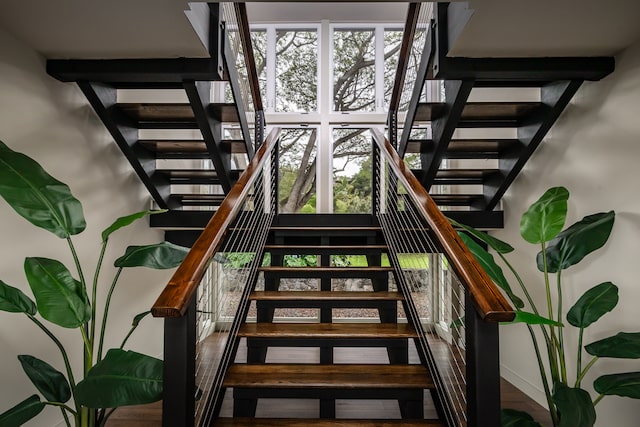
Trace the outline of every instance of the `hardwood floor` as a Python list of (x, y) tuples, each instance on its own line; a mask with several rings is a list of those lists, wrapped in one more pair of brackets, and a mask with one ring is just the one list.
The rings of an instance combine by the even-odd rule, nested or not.
[[(261, 399), (258, 404), (256, 416), (265, 418), (278, 417), (313, 418), (318, 416), (318, 401), (301, 399), (294, 402), (286, 399)], [(364, 413), (366, 418), (399, 418), (398, 403), (391, 401), (338, 400), (336, 406), (336, 417), (341, 418), (362, 418)], [(120, 408), (112, 416), (107, 424), (108, 427), (161, 427), (161, 403), (155, 403), (148, 405)], [(536, 420), (544, 425), (550, 425), (549, 415), (547, 411), (512, 385), (503, 379), (501, 383), (501, 399), (504, 407), (526, 411), (532, 415)], [(317, 363), (320, 351), (316, 348), (273, 348), (268, 351), (267, 363), (284, 363), (293, 360), (299, 363)], [(362, 363), (362, 349), (346, 348), (335, 348), (335, 363)], [(367, 349), (369, 363), (384, 363), (388, 361), (385, 349)], [(425, 399), (425, 418), (436, 418), (436, 413), (430, 398), (426, 392)], [(231, 416), (232, 402), (228, 391), (222, 410), (222, 416)], [(245, 346), (240, 344), (237, 360), (242, 361), (246, 360)], [(417, 355), (414, 351), (409, 354), (412, 362), (417, 364)]]

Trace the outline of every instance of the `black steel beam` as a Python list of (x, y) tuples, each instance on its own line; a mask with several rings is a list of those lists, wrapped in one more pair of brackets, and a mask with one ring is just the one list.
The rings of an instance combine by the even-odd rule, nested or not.
[(213, 58), (167, 58), (165, 59), (111, 59), (81, 60), (75, 59), (67, 60), (53, 59), (47, 60), (46, 70), (49, 75), (63, 82), (86, 81), (97, 81), (112, 84), (116, 86), (125, 85), (131, 87), (148, 84), (163, 85), (180, 85), (184, 80), (217, 81), (222, 80), (222, 73)]
[(243, 95), (240, 85), (240, 78), (237, 71), (235, 63), (235, 56), (232, 50), (228, 37), (227, 38), (224, 44), (224, 62), (235, 103), (235, 107), (238, 115), (238, 119), (242, 132), (248, 158), (251, 160), (254, 155), (254, 149), (248, 124)]
[(221, 123), (208, 113), (208, 107), (211, 102), (211, 83), (204, 81), (196, 82), (192, 81), (188, 81), (184, 83), (184, 88), (190, 102), (197, 123), (219, 179), (225, 193), (229, 192), (232, 186), (232, 182), (230, 178), (231, 160), (231, 155), (222, 148), (222, 136)]
[(460, 121), (461, 115), (470, 93), (474, 85), (474, 80), (455, 80), (453, 81), (445, 81), (445, 94), (446, 98), (444, 114), (432, 122), (432, 136), (433, 144), (430, 145), (426, 152), (421, 154), (423, 175), (421, 183), (428, 192), (433, 183), (450, 141), (457, 126)]
[(137, 143), (138, 139), (138, 130), (133, 121), (116, 107), (116, 89), (112, 86), (107, 84), (86, 82), (82, 81), (78, 85), (93, 108), (141, 180), (158, 206), (163, 209), (176, 207), (170, 200), (170, 185), (166, 177), (156, 174), (155, 154)]
[(521, 143), (506, 150), (499, 158), (499, 165), (500, 175), (487, 179), (484, 186), (484, 193), (485, 209), (492, 210), (497, 204), (541, 142), (568, 104), (583, 82), (582, 80), (552, 82), (541, 89), (541, 100), (543, 107), (526, 119), (518, 129), (518, 138)]

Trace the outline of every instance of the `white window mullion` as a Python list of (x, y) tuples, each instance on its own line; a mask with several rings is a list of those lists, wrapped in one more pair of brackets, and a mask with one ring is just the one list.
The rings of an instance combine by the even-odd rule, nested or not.
[(273, 26), (268, 26), (266, 30), (267, 34), (267, 45), (266, 68), (266, 77), (267, 81), (266, 90), (266, 96), (267, 100), (266, 107), (266, 112), (270, 113), (275, 112), (276, 88), (276, 28)]
[(376, 111), (381, 113), (385, 111), (384, 100), (384, 26), (376, 26), (375, 31), (375, 101)]

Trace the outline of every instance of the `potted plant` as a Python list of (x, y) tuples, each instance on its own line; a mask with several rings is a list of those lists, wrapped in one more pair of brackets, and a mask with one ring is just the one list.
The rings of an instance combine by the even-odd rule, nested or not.
[[(103, 232), (97, 264), (91, 276), (87, 275), (88, 270), (81, 265), (72, 238), (83, 231), (86, 226), (81, 203), (72, 195), (68, 186), (49, 175), (37, 162), (25, 155), (12, 150), (0, 141), (0, 194), (17, 213), (34, 225), (50, 232), (66, 241), (75, 263), (73, 274), (61, 261), (39, 257), (28, 257), (24, 263), (26, 278), (35, 301), (17, 288), (0, 281), (0, 310), (21, 314), (36, 325), (55, 345), (64, 365), (64, 371), (60, 372), (49, 363), (29, 355), (17, 356), (22, 368), (39, 393), (32, 395), (0, 415), (0, 425), (4, 427), (19, 426), (36, 416), (48, 405), (60, 408), (67, 426), (104, 426), (109, 416), (119, 406), (148, 403), (160, 400), (162, 395), (162, 360), (124, 349), (125, 344), (140, 322), (150, 312), (146, 311), (134, 317), (130, 331), (125, 335), (119, 348), (104, 350), (104, 341), (111, 299), (123, 269), (140, 266), (156, 269), (173, 268), (180, 264), (188, 249), (165, 242), (142, 246), (131, 246), (113, 263), (118, 270), (110, 283), (101, 318), (97, 314), (100, 273), (110, 235), (138, 219), (161, 211), (145, 211), (119, 218)], [(59, 340), (46, 323), (77, 330), (82, 339), (84, 349), (82, 370), (71, 366), (65, 344)]]
[[(564, 230), (569, 192), (565, 187), (555, 187), (548, 190), (522, 215), (519, 231), (524, 240), (541, 248), (535, 260), (541, 275), (539, 283), (526, 283), (505, 256), (514, 250), (511, 245), (470, 227), (450, 221), (461, 229), (460, 235), (488, 274), (510, 299), (516, 310), (516, 323), (525, 323), (532, 341), (551, 419), (554, 427), (590, 427), (596, 423), (596, 406), (604, 397), (613, 395), (640, 399), (640, 372), (615, 373), (601, 376), (594, 381), (593, 387), (598, 395), (593, 399), (590, 393), (581, 387), (585, 376), (600, 358), (640, 359), (640, 332), (624, 332), (584, 345), (584, 330), (615, 308), (618, 302), (618, 287), (610, 282), (601, 283), (589, 289), (565, 312), (562, 277), (565, 271), (605, 244), (609, 238), (616, 214), (612, 211), (589, 215)], [(503, 426), (535, 427), (540, 426), (528, 413), (507, 409), (503, 411)], [(532, 312), (524, 311), (525, 303), (512, 288), (492, 254), (479, 245), (476, 240), (486, 243), (512, 273)], [(538, 308), (529, 293), (532, 286), (544, 286), (546, 298), (544, 308)], [(565, 330), (569, 325), (578, 329), (578, 337), (575, 343), (565, 340)], [(575, 371), (569, 372), (567, 360), (575, 358)], [(534, 328), (540, 328), (542, 340), (535, 333)]]

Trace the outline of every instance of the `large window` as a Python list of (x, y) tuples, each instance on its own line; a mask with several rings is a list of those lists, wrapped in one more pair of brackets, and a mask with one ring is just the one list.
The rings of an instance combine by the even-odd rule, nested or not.
[(368, 129), (364, 128), (357, 129), (349, 128), (338, 128), (333, 130), (333, 182), (334, 212), (339, 213), (372, 213), (371, 199), (372, 189), (372, 154), (371, 135)]
[(286, 128), (282, 130), (279, 153), (279, 213), (316, 213), (316, 158), (317, 128)]
[(333, 33), (333, 111), (375, 111), (376, 102), (375, 34), (375, 30), (363, 29), (354, 30), (348, 29), (336, 29)]
[(317, 77), (318, 71), (317, 50), (318, 44), (316, 31), (306, 31), (280, 30), (276, 33), (276, 78), (275, 82), (276, 88), (275, 111), (280, 112), (304, 112), (317, 111)]

